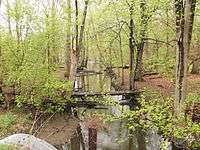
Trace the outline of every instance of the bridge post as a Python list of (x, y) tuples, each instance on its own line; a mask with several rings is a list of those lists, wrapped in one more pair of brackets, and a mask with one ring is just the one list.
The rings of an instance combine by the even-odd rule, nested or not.
[(97, 129), (93, 127), (89, 127), (89, 142), (88, 140), (89, 144), (89, 150), (96, 150), (97, 148)]

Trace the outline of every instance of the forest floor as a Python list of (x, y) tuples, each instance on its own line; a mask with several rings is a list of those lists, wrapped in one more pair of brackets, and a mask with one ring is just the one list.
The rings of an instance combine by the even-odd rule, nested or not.
[[(167, 78), (167, 77), (157, 74), (155, 75), (147, 75), (143, 77), (143, 81), (137, 81), (135, 84), (135, 88), (138, 90), (143, 90), (147, 88), (153, 89), (154, 90), (160, 93), (164, 96), (171, 96), (173, 97), (175, 89), (175, 81), (172, 80)], [(190, 74), (188, 77), (188, 88), (187, 86), (188, 93), (192, 93), (199, 92), (200, 86), (200, 75), (198, 75)], [(126, 76), (125, 79), (125, 83), (124, 88), (128, 88), (129, 86), (129, 77)]]

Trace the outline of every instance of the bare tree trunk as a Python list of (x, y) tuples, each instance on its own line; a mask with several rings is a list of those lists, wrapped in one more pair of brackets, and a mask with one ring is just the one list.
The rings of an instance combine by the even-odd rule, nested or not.
[[(167, 31), (167, 33), (166, 33), (166, 41), (167, 43), (166, 43), (166, 59), (169, 55), (168, 54), (169, 53), (169, 44), (168, 43), (169, 43), (169, 32)], [(169, 9), (168, 8), (166, 9), (166, 15), (167, 15), (167, 18), (166, 19), (167, 19), (166, 25), (167, 24), (167, 28), (169, 27)], [(167, 29), (167, 30), (169, 30)]]
[(78, 26), (79, 22), (78, 19), (79, 15), (78, 2), (79, 1), (75, 0), (75, 48), (77, 57), (78, 59), (79, 47), (79, 42), (78, 44), (79, 40), (78, 42), (79, 30), (79, 24)]
[(142, 79), (142, 61), (144, 49), (145, 42), (144, 39), (146, 38), (147, 22), (148, 18), (147, 15), (146, 0), (142, 0), (140, 1), (141, 21), (141, 25), (140, 38), (139, 36), (140, 40), (140, 41), (137, 47), (137, 55), (136, 60), (135, 75), (134, 79), (137, 80), (141, 81)]
[(178, 114), (184, 108), (181, 108), (186, 97), (186, 76), (187, 72), (186, 70), (187, 66), (186, 66), (187, 64), (183, 62), (187, 61), (187, 54), (183, 46), (184, 26), (184, 7), (183, 0), (175, 0), (175, 8), (176, 22), (176, 26), (177, 44), (177, 52), (176, 57), (177, 55), (176, 62), (176, 77), (175, 96), (175, 106), (174, 104), (175, 112)]
[(85, 53), (86, 55), (84, 59), (86, 59), (84, 61), (84, 65), (87, 69), (87, 67), (89, 56), (89, 31), (87, 31), (85, 41), (86, 39), (85, 43), (86, 47), (85, 51), (87, 51)]
[(8, 21), (7, 19), (8, 25), (8, 27), (10, 35), (12, 35), (11, 23), (10, 12), (10, 5), (8, 0), (6, 2), (7, 7), (6, 5), (7, 9), (7, 13)]
[[(83, 48), (83, 42), (85, 27), (85, 25), (87, 13), (89, 0), (85, 0), (85, 6), (83, 14), (83, 17), (81, 25), (80, 33), (79, 40), (79, 55), (78, 53), (79, 56), (78, 57), (80, 58), (81, 51), (83, 56), (82, 58), (83, 59), (79, 61), (84, 61), (84, 54), (85, 48)], [(81, 63), (79, 64), (83, 64), (85, 63)]]
[(189, 21), (188, 23), (188, 27), (189, 29), (188, 28), (189, 33), (188, 38), (189, 46), (188, 50), (190, 48), (191, 38), (192, 40), (192, 35), (194, 20), (195, 14), (196, 4), (197, 4), (196, 0), (191, 0), (187, 1), (186, 5), (188, 6), (186, 11), (188, 11), (188, 15), (187, 13)]
[(85, 1), (85, 7), (83, 15), (83, 18), (80, 31), (80, 37), (79, 34), (78, 17), (79, 17), (78, 6), (78, 2), (79, 1), (75, 0), (75, 16), (76, 20), (75, 31), (75, 43), (76, 41), (75, 46), (76, 44), (75, 49), (76, 50), (72, 50), (71, 55), (71, 62), (70, 73), (69, 80), (73, 81), (74, 83), (75, 79), (77, 70), (80, 56), (81, 49), (83, 44), (82, 41), (83, 43), (83, 38), (85, 26), (85, 24), (87, 13), (88, 4), (88, 0)]
[(78, 19), (79, 15), (78, 6), (78, 2), (77, 0), (73, 1), (75, 2), (75, 49), (72, 50), (71, 53), (70, 59), (71, 61), (70, 71), (69, 80), (73, 82), (73, 85), (76, 77), (77, 68), (78, 64), (76, 63), (78, 63), (79, 49), (79, 45), (78, 41), (79, 42), (78, 40), (79, 32)]
[(130, 13), (130, 22), (129, 26), (130, 32), (129, 40), (130, 56), (130, 80), (129, 78), (130, 82), (130, 90), (133, 90), (134, 88), (134, 46), (135, 48), (134, 43), (135, 45), (134, 38), (134, 28), (133, 13), (133, 2), (132, 2), (129, 9)]
[(119, 42), (120, 52), (120, 56), (122, 67), (122, 77), (121, 75), (122, 79), (121, 83), (123, 86), (125, 81), (123, 80), (125, 80), (124, 76), (125, 76), (124, 66), (124, 62), (123, 58), (124, 60), (123, 56), (122, 43), (121, 31), (120, 30), (119, 37)]
[(72, 47), (71, 47), (72, 45), (71, 40), (72, 42), (71, 37), (71, 22), (72, 24), (71, 18), (72, 20), (71, 11), (71, 0), (67, 0), (67, 5), (68, 13), (67, 20), (68, 24), (67, 33), (66, 43), (65, 58), (65, 67), (66, 71), (65, 76), (68, 80), (70, 75), (71, 59)]
[(57, 56), (55, 55), (56, 51), (55, 40), (55, 35), (54, 37), (55, 31), (55, 27), (56, 15), (55, 0), (52, 0), (51, 16), (51, 29), (52, 33), (51, 34), (51, 39), (50, 37), (51, 41), (51, 59), (52, 57), (51, 63), (54, 64), (59, 62)]
[(177, 44), (177, 57), (176, 76), (175, 94), (175, 98), (174, 109), (176, 114), (183, 113), (184, 111), (184, 102), (186, 98), (187, 79), (188, 63), (188, 52), (189, 52), (192, 35), (193, 22), (196, 3), (196, 0), (185, 0), (185, 4), (183, 0), (175, 0), (175, 6), (176, 20), (176, 24)]
[(16, 22), (15, 26), (16, 24), (16, 29), (17, 41), (18, 51), (19, 51), (20, 37), (21, 36), (20, 33), (19, 23), (17, 19)]

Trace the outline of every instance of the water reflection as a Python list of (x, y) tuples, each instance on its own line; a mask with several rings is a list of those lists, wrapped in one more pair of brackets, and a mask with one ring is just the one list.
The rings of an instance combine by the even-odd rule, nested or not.
[[(140, 131), (134, 132), (131, 136), (129, 135), (130, 131), (127, 129), (126, 124), (124, 121), (120, 120), (121, 121), (115, 121), (110, 124), (110, 128), (109, 129), (101, 130), (97, 132), (97, 150), (158, 150), (160, 149), (160, 145), (161, 137), (156, 134), (153, 130), (146, 133), (144, 133)], [(71, 150), (82, 150), (82, 148), (80, 140), (77, 135), (77, 137), (73, 137), (71, 140)], [(86, 145), (85, 145), (86, 150), (89, 149), (88, 142), (88, 137), (89, 133), (88, 132), (88, 128), (83, 128), (83, 133)]]
[[(112, 121), (108, 126), (108, 128), (102, 128), (101, 130), (97, 130), (97, 139), (95, 139), (96, 143), (97, 150), (158, 150), (160, 149), (160, 145), (162, 138), (153, 130), (149, 130), (149, 131), (145, 133), (139, 130), (140, 131), (133, 132), (129, 130), (127, 126), (127, 122), (123, 120)], [(79, 76), (76, 77), (76, 84), (75, 86), (76, 90), (80, 91), (93, 92), (108, 92), (112, 89), (111, 84), (111, 79), (107, 76), (103, 74), (97, 74), (89, 72), (85, 74), (80, 72)], [(78, 134), (71, 139), (70, 150), (80, 150), (84, 149), (88, 150), (89, 144), (88, 146), (89, 140), (91, 143), (89, 136), (89, 130), (88, 126), (86, 126), (82, 125), (82, 132), (84, 139), (85, 146), (84, 147), (82, 146), (79, 134)], [(87, 110), (87, 114), (86, 115), (90, 116), (91, 114), (98, 113), (102, 113), (115, 116), (120, 116), (125, 109), (129, 109), (129, 107), (127, 106), (121, 106), (119, 107), (108, 107), (108, 109), (104, 110)], [(114, 96), (113, 99), (118, 102), (124, 97), (121, 96)], [(92, 70), (96, 67), (92, 66), (91, 68)], [(91, 150), (95, 150), (96, 148), (95, 149), (91, 149)], [(100, 70), (99, 68), (98, 71)]]
[[(101, 130), (97, 130), (97, 150), (160, 150), (160, 146), (162, 138), (157, 134), (155, 130), (149, 130), (149, 131), (145, 133), (139, 130), (139, 131), (132, 132), (128, 129), (126, 120), (116, 120), (108, 124), (107, 128), (102, 128)], [(122, 108), (115, 108), (111, 107), (107, 110), (91, 110), (87, 112), (88, 115), (96, 113), (100, 113), (104, 112), (106, 114), (115, 114), (120, 115), (118, 110), (122, 110)], [(85, 143), (86, 143), (86, 150), (88, 150), (88, 145), (89, 139), (88, 135), (89, 135), (88, 127), (83, 124), (82, 127), (82, 131)], [(77, 145), (82, 150), (80, 143), (77, 138), (77, 140), (73, 142), (76, 143), (76, 147), (75, 146), (71, 147), (71, 150), (78, 150)], [(129, 107), (125, 108), (124, 109), (129, 109), (127, 108)], [(79, 144), (77, 142), (78, 140)]]
[(109, 92), (111, 88), (111, 79), (107, 76), (103, 74), (88, 73), (84, 74), (83, 72), (83, 74), (79, 73), (81, 74), (76, 77), (75, 85), (75, 89), (76, 91), (87, 92)]

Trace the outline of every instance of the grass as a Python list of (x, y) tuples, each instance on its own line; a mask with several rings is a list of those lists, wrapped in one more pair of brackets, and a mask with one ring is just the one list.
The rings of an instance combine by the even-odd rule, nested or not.
[(6, 145), (2, 144), (1, 146), (0, 144), (0, 150), (24, 150), (24, 149), (17, 146), (10, 145)]
[[(9, 135), (17, 133), (28, 133), (29, 130), (31, 125), (31, 120), (29, 115), (25, 113), (16, 111), (17, 110), (11, 110), (13, 111), (5, 112), (1, 112), (0, 115), (0, 138), (3, 138)], [(0, 149), (1, 150), (1, 147)]]
[(11, 126), (15, 124), (16, 124), (17, 120), (17, 119), (16, 115), (13, 114), (9, 112), (4, 115), (1, 115), (0, 118), (0, 130), (4, 130), (9, 128)]

